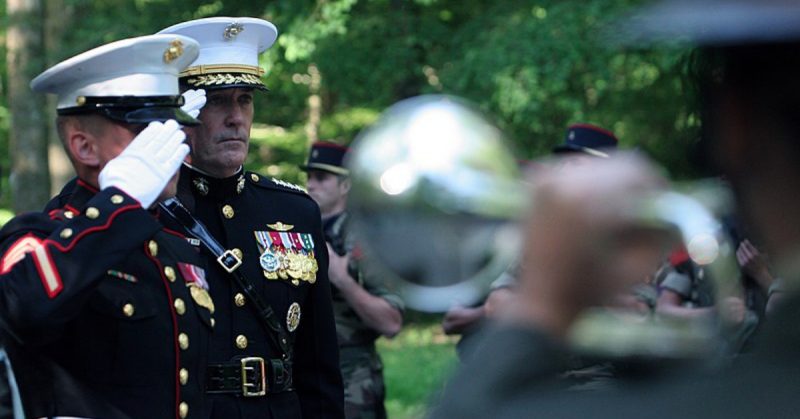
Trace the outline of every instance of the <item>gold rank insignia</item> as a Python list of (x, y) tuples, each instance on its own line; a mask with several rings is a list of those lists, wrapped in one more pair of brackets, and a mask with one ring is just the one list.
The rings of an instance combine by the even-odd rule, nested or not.
[(286, 321), (288, 331), (291, 332), (295, 331), (299, 325), (301, 317), (301, 310), (300, 306), (297, 302), (293, 302), (290, 306), (287, 312), (287, 316)]

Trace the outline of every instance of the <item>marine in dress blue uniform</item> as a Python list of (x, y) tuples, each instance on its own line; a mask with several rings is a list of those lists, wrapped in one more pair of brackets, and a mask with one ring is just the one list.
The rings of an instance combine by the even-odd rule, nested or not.
[[(200, 42), (200, 55), (194, 63), (182, 72), (181, 82), (185, 89), (207, 89), (208, 102), (199, 115), (204, 125), (188, 132), (192, 147), (191, 162), (182, 168), (178, 196), (186, 208), (205, 225), (214, 238), (242, 262), (237, 269), (254, 287), (259, 298), (271, 308), (286, 336), (290, 349), (285, 351), (275, 343), (280, 334), (265, 330), (248, 297), (232, 280), (232, 274), (210, 258), (209, 284), (216, 306), (217, 325), (211, 347), (207, 384), (212, 418), (343, 418), (343, 393), (329, 280), (327, 250), (322, 233), (320, 211), (315, 202), (299, 187), (243, 169), (253, 116), (252, 93), (265, 88), (260, 78), (264, 71), (258, 67), (258, 55), (275, 42), (277, 31), (271, 23), (254, 18), (209, 18), (177, 24), (160, 32), (186, 35)], [(263, 369), (265, 376), (247, 376), (249, 368)]]
[(197, 42), (185, 37), (160, 35), (123, 40), (88, 51), (54, 66), (31, 82), (34, 91), (58, 94), (59, 131), (79, 176), (65, 204), (46, 213), (28, 213), (12, 219), (0, 232), (0, 318), (6, 347), (17, 379), (26, 417), (181, 418), (206, 416), (203, 389), (209, 338), (213, 328), (213, 303), (207, 292), (203, 258), (176, 232), (165, 229), (148, 208), (158, 199), (174, 190), (174, 174), (187, 151), (178, 122), (195, 125), (198, 121), (181, 111), (177, 73), (197, 56)]

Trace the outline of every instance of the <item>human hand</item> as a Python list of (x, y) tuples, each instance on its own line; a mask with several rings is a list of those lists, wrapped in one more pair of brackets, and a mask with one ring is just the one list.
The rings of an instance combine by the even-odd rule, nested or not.
[(206, 103), (206, 91), (202, 89), (193, 90), (191, 89), (184, 92), (182, 95), (184, 99), (184, 104), (180, 109), (194, 118), (197, 118), (201, 110)]
[(747, 309), (743, 299), (736, 297), (725, 297), (719, 305), (720, 313), (724, 319), (733, 324), (740, 324), (744, 320)]
[(509, 305), (514, 297), (513, 291), (507, 287), (500, 287), (492, 290), (488, 296), (484, 305), (484, 309), (486, 316), (492, 318), (500, 316), (503, 309)]
[(329, 264), (328, 273), (331, 284), (338, 288), (341, 288), (345, 286), (350, 282), (354, 282), (348, 272), (348, 267), (350, 255), (347, 253), (343, 256), (338, 255), (333, 249), (330, 244), (326, 242), (326, 245), (328, 249), (329, 259)]
[(159, 122), (152, 122), (140, 133), (128, 145), (120, 154), (105, 165), (98, 176), (99, 188), (117, 187), (135, 199), (139, 201), (143, 208), (149, 208), (155, 201), (180, 166), (184, 158), (189, 152), (189, 146), (184, 144), (185, 134), (178, 123), (174, 120), (169, 120), (163, 123)]
[(449, 335), (462, 333), (479, 322), (484, 316), (484, 306), (474, 307), (466, 307), (456, 306), (448, 310), (443, 319), (442, 326), (444, 332)]
[(765, 256), (758, 251), (747, 238), (740, 243), (736, 253), (737, 260), (743, 272), (754, 279), (765, 290), (769, 288), (774, 279), (769, 270)]

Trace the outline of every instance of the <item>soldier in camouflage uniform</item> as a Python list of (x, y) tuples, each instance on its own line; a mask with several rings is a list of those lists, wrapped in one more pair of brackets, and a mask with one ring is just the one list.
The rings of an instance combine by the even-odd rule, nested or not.
[(333, 285), (333, 303), (340, 354), (340, 360), (345, 389), (345, 414), (348, 419), (364, 419), (385, 418), (384, 398), (385, 394), (381, 360), (375, 349), (375, 341), (380, 335), (392, 337), (401, 331), (403, 304), (398, 296), (391, 293), (379, 283), (359, 263), (360, 253), (348, 231), (348, 215), (345, 210), (350, 184), (348, 170), (341, 164), (347, 148), (326, 141), (313, 144), (307, 164), (300, 168), (308, 172), (308, 193), (319, 205), (322, 213), (324, 234), (328, 243), (330, 259), (329, 276)]

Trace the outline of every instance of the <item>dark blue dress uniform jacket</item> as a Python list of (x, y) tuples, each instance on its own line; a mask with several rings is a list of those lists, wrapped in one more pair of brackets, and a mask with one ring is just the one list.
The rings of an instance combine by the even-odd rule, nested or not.
[(32, 213), (16, 217), (0, 230), (2, 258), (0, 262), (0, 314), (5, 342), (19, 385), (26, 416), (33, 418), (60, 415), (97, 418), (162, 418), (203, 417), (207, 415), (203, 392), (206, 357), (213, 320), (210, 309), (195, 304), (188, 285), (202, 276), (204, 261), (182, 236), (165, 229), (153, 215), (120, 190), (112, 188), (97, 192), (79, 180), (67, 205), (48, 213)]
[[(207, 226), (214, 237), (227, 249), (233, 250), (242, 256), (243, 263), (240, 270), (256, 287), (262, 300), (271, 306), (279, 323), (288, 326), (290, 308), (295, 302), (300, 308), (299, 325), (288, 335), (293, 344), (293, 391), (270, 393), (260, 397), (243, 397), (230, 394), (212, 395), (209, 401), (212, 417), (222, 419), (249, 418), (343, 418), (343, 387), (339, 367), (337, 342), (328, 277), (327, 249), (322, 234), (320, 214), (317, 204), (302, 190), (291, 185), (242, 170), (231, 178), (215, 179), (185, 166), (181, 170), (178, 196), (186, 207)], [(212, 296), (217, 306), (217, 322), (209, 356), (211, 363), (227, 363), (246, 357), (280, 358), (279, 348), (271, 341), (246, 301), (227, 273), (215, 262), (209, 262), (209, 277)], [(300, 280), (294, 283), (289, 279), (267, 279), (259, 260), (261, 253), (255, 232), (272, 232), (278, 222), (291, 227), (288, 233), (310, 235), (314, 245), (313, 253), (318, 265), (315, 282)]]

